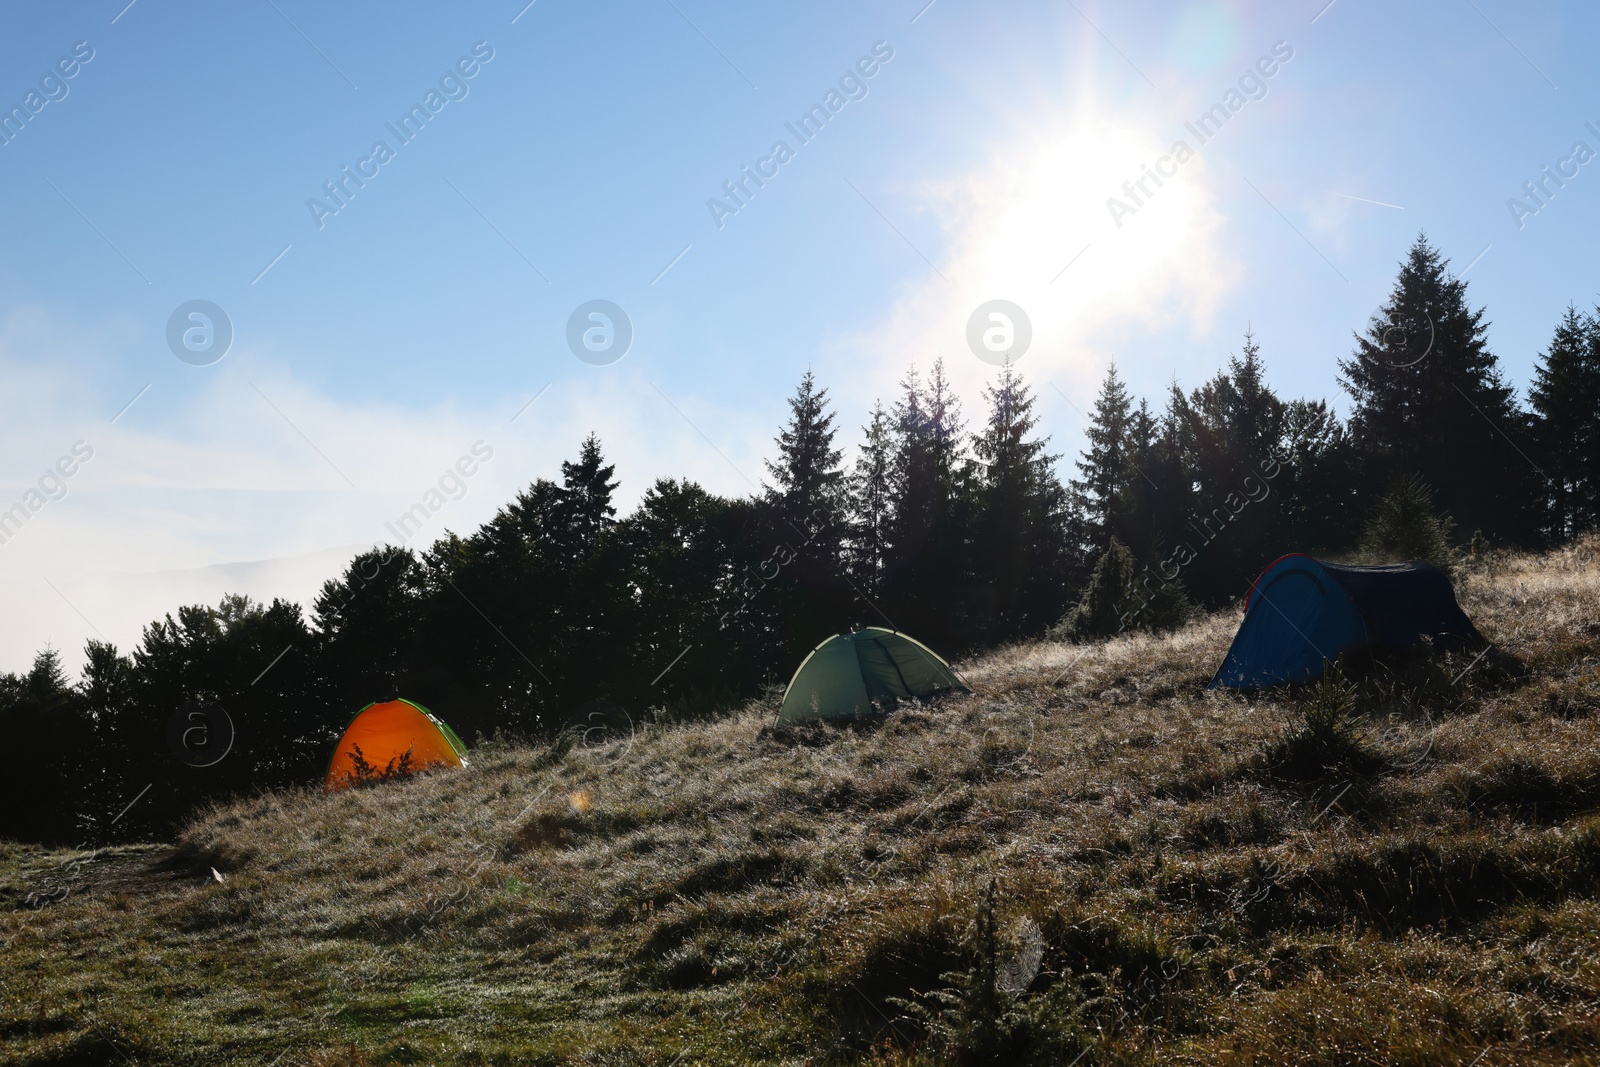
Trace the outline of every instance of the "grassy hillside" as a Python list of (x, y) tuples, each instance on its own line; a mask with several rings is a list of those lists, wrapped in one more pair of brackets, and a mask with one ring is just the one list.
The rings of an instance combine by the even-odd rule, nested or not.
[(208, 813), (171, 846), (60, 854), (0, 845), (0, 1046), (9, 1062), (44, 1064), (718, 1063), (955, 1062), (1505, 1065), (1600, 1063), (1600, 542), (1548, 556), (1483, 561), (1460, 580), (1461, 599), (1496, 651), (1380, 664), (1357, 685), (1254, 698), (1202, 691), (1238, 620), (1211, 616), (1168, 638), (1130, 637), (1095, 646), (1028, 645), (958, 666), (977, 691), (864, 728), (775, 731), (770, 705), (711, 723), (652, 726), (604, 744), (477, 751), (471, 769), (325, 797), (312, 789), (257, 798)]

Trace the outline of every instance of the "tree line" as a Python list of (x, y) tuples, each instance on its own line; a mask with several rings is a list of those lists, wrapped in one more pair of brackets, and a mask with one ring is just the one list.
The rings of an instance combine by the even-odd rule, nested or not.
[[(429, 706), (467, 738), (551, 738), (562, 731), (713, 714), (785, 682), (802, 657), (828, 634), (865, 624), (906, 630), (947, 656), (1059, 633), (1110, 631), (1092, 575), (1116, 562), (1120, 581), (1148, 602), (1219, 607), (1241, 595), (1264, 565), (1288, 550), (1349, 557), (1360, 549), (1362, 526), (1396, 485), (1421, 486), (1458, 545), (1542, 546), (1593, 528), (1600, 505), (1600, 320), (1571, 307), (1557, 325), (1522, 404), (1484, 341), (1488, 324), (1436, 251), (1420, 236), (1407, 255), (1389, 298), (1339, 365), (1348, 418), (1324, 400), (1282, 399), (1269, 386), (1259, 343), (1249, 334), (1223, 370), (1187, 393), (1174, 382), (1158, 406), (1130, 395), (1113, 364), (1088, 415), (1085, 445), (1066, 477), (1039, 426), (1034, 390), (1013, 366), (1000, 369), (970, 421), (940, 362), (907, 371), (893, 400), (869, 411), (850, 460), (827, 392), (808, 371), (793, 395), (758, 494), (723, 497), (687, 480), (659, 479), (628, 516), (617, 516), (615, 470), (592, 434), (554, 480), (538, 478), (474, 533), (448, 533), (425, 550), (388, 546), (360, 554), (306, 606), (228, 596), (218, 606), (188, 605), (148, 625), (130, 653), (91, 639), (80, 681), (72, 684), (50, 648), (23, 675), (0, 674), (0, 728), (23, 757), (0, 783), (0, 836), (65, 844), (162, 836), (201, 801), (320, 779), (333, 740), (359, 706), (402, 695)], [(238, 730), (227, 757), (210, 767), (187, 766), (168, 746), (168, 720), (196, 703), (223, 708)]]

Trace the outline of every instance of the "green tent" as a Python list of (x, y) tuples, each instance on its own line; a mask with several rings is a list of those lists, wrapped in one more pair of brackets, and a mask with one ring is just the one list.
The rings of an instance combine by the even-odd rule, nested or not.
[(899, 632), (877, 627), (867, 627), (851, 633), (835, 634), (817, 646), (803, 661), (787, 687), (779, 717), (779, 724), (869, 716), (893, 704), (892, 698), (922, 698), (948, 690), (970, 691), (945, 661), (922, 644)]

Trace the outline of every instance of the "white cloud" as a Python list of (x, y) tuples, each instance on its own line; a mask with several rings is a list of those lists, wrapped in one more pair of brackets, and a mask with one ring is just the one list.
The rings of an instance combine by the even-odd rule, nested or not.
[(575, 458), (582, 437), (596, 431), (621, 483), (616, 504), (625, 514), (658, 477), (692, 477), (713, 491), (742, 496), (751, 490), (739, 472), (760, 482), (762, 452), (773, 432), (750, 412), (711, 411), (696, 395), (659, 382), (671, 405), (635, 367), (575, 367), (511, 422), (540, 388), (537, 382), (476, 409), (447, 397), (425, 410), (331, 397), (308, 386), (271, 353), (236, 351), (216, 366), (162, 378), (114, 425), (108, 420), (128, 398), (88, 384), (104, 380), (120, 342), (115, 331), (68, 333), (44, 310), (30, 307), (0, 326), (0, 443), (0, 511), (24, 500), (44, 472), (80, 440), (94, 453), (65, 483), (65, 495), (46, 502), (0, 544), (0, 592), (15, 609), (0, 621), (0, 670), (23, 670), (36, 650), (51, 642), (75, 668), (86, 637), (103, 636), (125, 650), (137, 643), (143, 625), (186, 603), (215, 603), (226, 591), (307, 601), (362, 546), (396, 540), (388, 528), (481, 440), (494, 454), (438, 512), (411, 543), (424, 546), (448, 529), (470, 533), (537, 477), (559, 479), (561, 460)]

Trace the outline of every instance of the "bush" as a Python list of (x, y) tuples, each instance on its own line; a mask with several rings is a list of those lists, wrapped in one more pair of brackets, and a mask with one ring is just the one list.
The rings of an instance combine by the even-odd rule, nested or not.
[(1317, 781), (1332, 777), (1364, 776), (1378, 769), (1382, 760), (1366, 746), (1365, 718), (1360, 711), (1358, 690), (1335, 668), (1329, 668), (1320, 682), (1302, 695), (1299, 720), (1266, 748), (1264, 755), (1266, 765), (1275, 777), (1297, 781)]
[(1455, 565), (1455, 555), (1450, 546), (1450, 535), (1455, 523), (1449, 516), (1434, 513), (1432, 491), (1419, 475), (1398, 475), (1383, 497), (1379, 499), (1368, 518), (1359, 543), (1361, 562), (1384, 563), (1423, 560), (1451, 574)]
[(359, 745), (353, 745), (353, 752), (349, 756), (353, 766), (343, 779), (346, 784), (357, 787), (369, 787), (388, 781), (410, 778), (418, 769), (412, 762), (412, 751), (409, 747), (400, 756), (392, 758), (381, 768), (367, 761)]
[(1035, 939), (1029, 954), (1026, 937), (1022, 946), (1007, 945), (1000, 935), (997, 916), (997, 882), (992, 878), (986, 893), (979, 901), (970, 941), (962, 949), (971, 962), (967, 970), (947, 972), (940, 977), (947, 986), (917, 996), (888, 998), (928, 1035), (928, 1049), (938, 1054), (940, 1062), (960, 1067), (1020, 1067), (1077, 1062), (1090, 1047), (1092, 1030), (1083, 1018), (1086, 997), (1072, 975), (1062, 975), (1037, 997), (1025, 996), (1038, 971), (1045, 947), (1035, 925), (1024, 925)]
[(1128, 548), (1114, 536), (1098, 561), (1079, 602), (1050, 632), (1051, 639), (1072, 641), (1111, 636), (1133, 630), (1165, 631), (1178, 627), (1188, 620), (1194, 611), (1180, 582), (1166, 580), (1146, 566), (1141, 566)]

